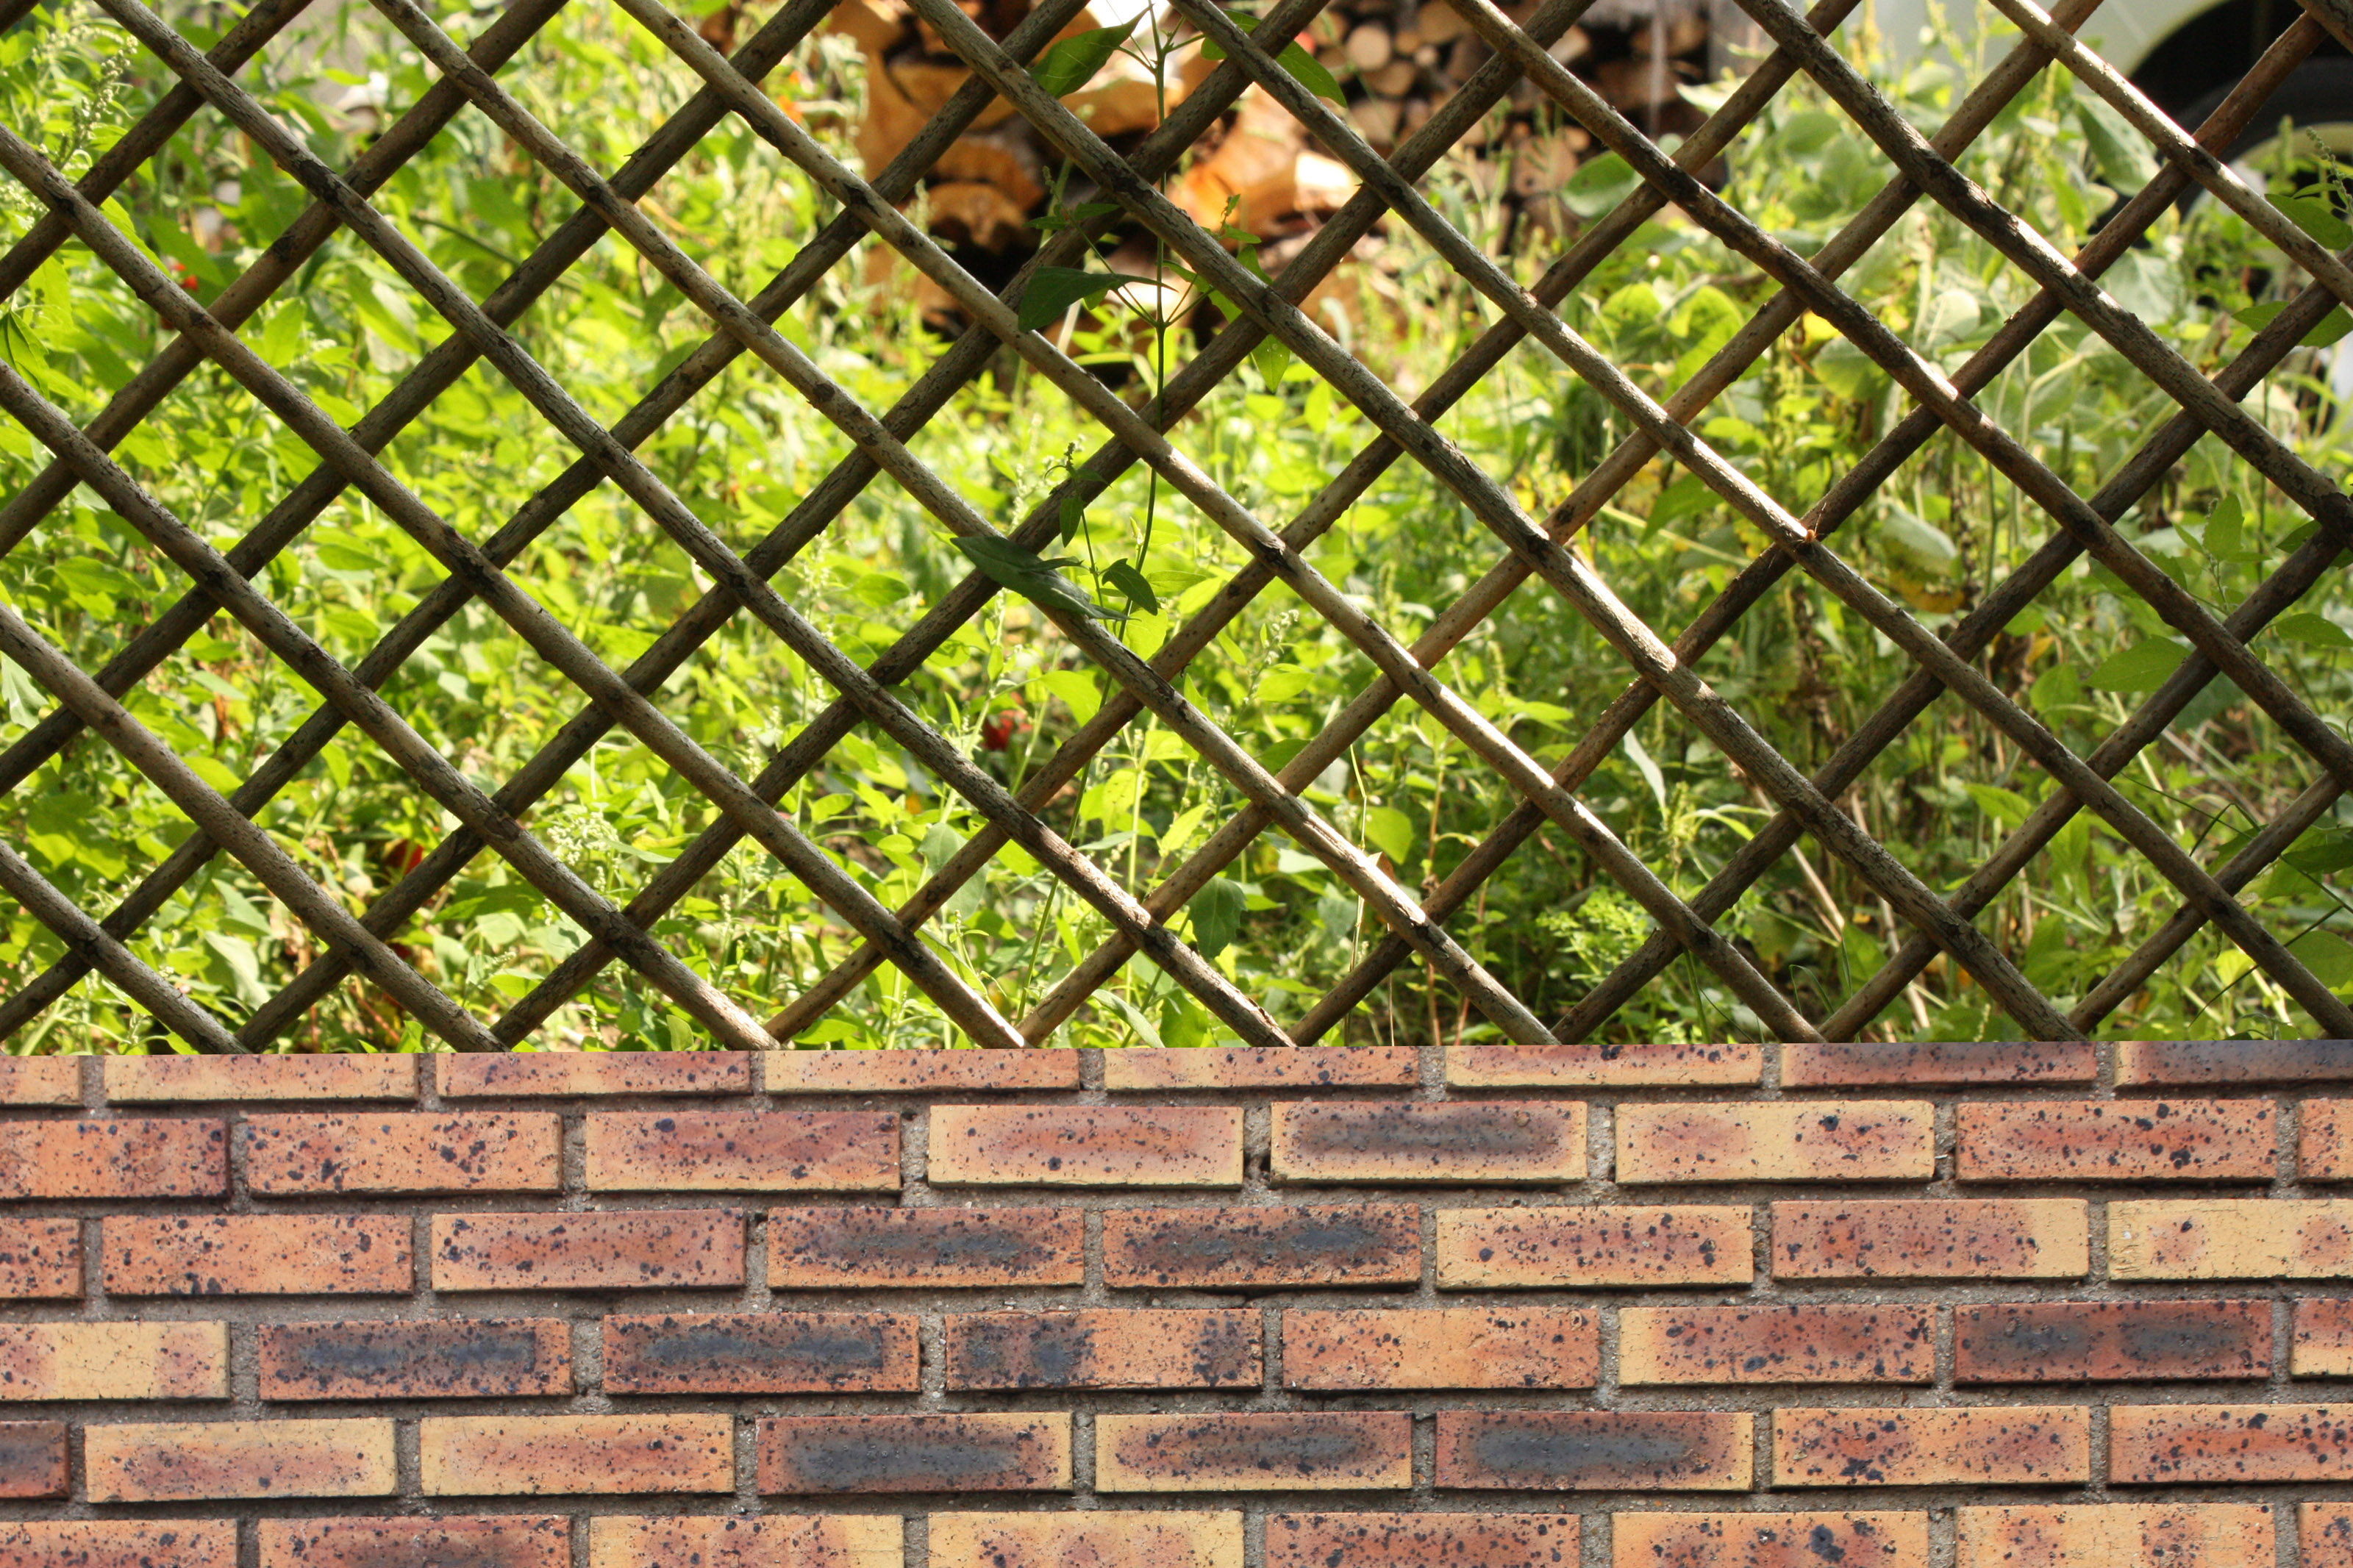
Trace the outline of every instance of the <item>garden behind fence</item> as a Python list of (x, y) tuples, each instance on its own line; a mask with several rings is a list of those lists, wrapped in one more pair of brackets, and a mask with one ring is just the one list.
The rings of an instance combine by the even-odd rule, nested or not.
[[(557, 1042), (549, 1021), (596, 994), (643, 994), (651, 1041), (733, 1049), (843, 1039), (836, 1010), (878, 988), (921, 1010), (942, 1044), (1040, 1045), (1079, 1021), (1166, 1041), (1577, 1040), (1601, 1032), (1647, 989), (1703, 978), (1728, 1030), (1788, 1042), (1928, 1030), (1923, 977), (1973, 996), (1989, 1034), (2071, 1039), (2126, 1016), (2134, 997), (2197, 943), (2281, 1009), (2271, 1031), (2353, 1037), (2332, 913), (2246, 895), (2290, 865), (2316, 890), (2337, 856), (2333, 810), (2353, 776), (2353, 742), (2278, 638), (2252, 646), (2318, 588), (2353, 540), (2353, 500), (2285, 432), (2267, 389), (2353, 303), (2353, 252), (2324, 202), (2277, 203), (2210, 151), (2253, 122), (2266, 93), (2329, 37), (2353, 47), (2353, 4), (2316, 0), (2202, 125), (2179, 127), (2074, 36), (2097, 34), (2095, 4), (1992, 0), (2014, 27), (1938, 123), (1898, 108), (1840, 45), (1855, 0), (1739, 0), (1762, 39), (1746, 74), (1688, 95), (1704, 122), (1655, 140), (1549, 53), (1591, 0), (1546, 0), (1515, 21), (1486, 0), (1451, 1), (1493, 52), (1385, 153), (1330, 101), (1333, 83), (1291, 46), (1322, 0), (1273, 0), (1257, 17), (1175, 0), (1181, 24), (1215, 46), (1198, 80), (1148, 132), (1117, 150), (1065, 102), (1118, 40), (1080, 23), (1083, 0), (1044, 0), (997, 37), (951, 0), (908, 0), (915, 23), (970, 72), (888, 166), (860, 170), (772, 79), (828, 18), (829, 0), (787, 0), (728, 55), (658, 0), (615, 0), (694, 85), (627, 160), (610, 169), (526, 107), (533, 41), (564, 0), (435, 16), (412, 0), (373, 1), (427, 68), (345, 168), (245, 80), (303, 1), (268, 1), (196, 41), (136, 0), (90, 0), (169, 90), (127, 105), (128, 129), (62, 172), (43, 149), (69, 138), (70, 105), (0, 127), (0, 166), (28, 193), (0, 290), (16, 303), (0, 405), (37, 445), (0, 509), (0, 550), (72, 578), (88, 514), (180, 575), (169, 594), (64, 621), (23, 595), (0, 605), (0, 653), (16, 667), (0, 784), (31, 823), (43, 795), (84, 802), (64, 836), (113, 846), (114, 878), (64, 875), (56, 823), (0, 844), (0, 886), (39, 929), (14, 936), (0, 1039), (42, 1034), (68, 1003), (144, 1015), (182, 1049), (248, 1053), (299, 1044), (307, 1019), (352, 995), (387, 1047), (490, 1051)], [(1516, 89), (1620, 161), (1628, 177), (1578, 220), (1504, 253), (1430, 195), (1425, 176)], [(1354, 178), (1354, 191), (1278, 268), (1170, 199), (1168, 183), (1254, 86)], [(1709, 659), (1760, 604), (1830, 605), (1856, 641), (1909, 663), (1823, 756), (1792, 759)], [(683, 492), (649, 448), (746, 355), (845, 445), (820, 480), (783, 499), (773, 520)], [(1965, 450), (2031, 525), (2030, 547), (1934, 613), (1849, 545), (1935, 441)], [(2094, 148), (2105, 169), (2156, 155), (2071, 254), (1968, 172), (1971, 149), (2052, 77), (2147, 143)], [(702, 340), (638, 387), (634, 404), (593, 409), (519, 325), (593, 252), (674, 289)], [(1708, 237), (1767, 280), (1667, 384), (1595, 341), (1585, 296), (1663, 226)], [(934, 165), (1005, 104), (1063, 158), (1055, 222), (1010, 279), (982, 280), (913, 201)], [(1729, 454), (1720, 400), (1787, 343), (1885, 377), (1872, 439), (1802, 494)], [(1925, 875), (1900, 833), (1873, 832), (1857, 786), (1922, 723), (1959, 718), (2010, 763), (1989, 851), (1966, 877)], [(398, 682), (452, 621), (482, 613), (566, 684), (576, 711), (495, 775)], [(114, 199), (179, 137), (232, 127), (255, 173), (300, 185), (218, 286), (194, 277)], [(2056, 333), (2074, 333), (2165, 400), (2089, 491), (1977, 397)], [(1534, 862), (1573, 852), (1649, 925), (1571, 997), (1528, 993), (1493, 960), (1485, 898)], [(2284, 258), (2273, 310), (2210, 310), (2203, 365), (2100, 280), (2185, 210), (2233, 215)], [(569, 194), (535, 250), (454, 276), (439, 244), (379, 200), (437, 141), (491, 136), (507, 165)], [(1480, 301), (1482, 330), (1409, 379), (1303, 304), (1377, 231), (1409, 237)], [(345, 408), (304, 382), (301, 336), (241, 329), (338, 275), (312, 265), (332, 244), (396, 279), (402, 310), (434, 327), (385, 396)], [(1218, 716), (1196, 667), (1222, 634), (1277, 602), (1360, 659), (1354, 684), (1275, 758)], [(888, 408), (779, 320), (857, 258), (888, 247), (945, 297), (920, 374)], [(673, 553), (692, 586), (666, 628), (628, 655), (516, 563), (594, 491), (617, 492), (628, 550)], [(653, 199), (707, 139), (751, 140), (823, 194), (802, 229), (771, 237), (772, 277), (742, 292)], [(1993, 917), (2042, 858), (2089, 854), (2084, 824), (2162, 883), (2170, 917), (2144, 921), (2080, 982), (2037, 984), (2032, 921)], [(1487, 565), (1456, 583), (1419, 584), (1409, 627), (1326, 564), (1328, 536), (1394, 468), (1419, 468), (1449, 496)], [(1860, 137), (1876, 190), (1824, 236), (1746, 210), (1719, 175), (1778, 97), (1804, 89)], [(2161, 665), (2090, 732), (2004, 666), (2040, 600), (2087, 574), (2126, 605)], [(894, 486), (954, 539), (940, 591), (869, 596), (892, 637), (846, 637), (779, 577)], [(518, 393), (563, 468), (491, 516), (454, 510), (386, 455), (438, 400)], [(1187, 418), (1221, 393), (1338, 399), (1364, 440), (1279, 516), (1187, 447)], [(1012, 503), (943, 472), (935, 423), (955, 398), (1013, 373), (1054, 390), (1093, 423), (1091, 445)], [(1959, 224), (2027, 294), (1956, 349), (1932, 310), (1893, 323), (1841, 286), (1916, 211)], [(1759, 545), (1697, 596), (1697, 614), (1657, 625), (1630, 603), (1590, 532), (1665, 482)], [(1501, 608), (1592, 635), (1614, 655), (1623, 689), (1546, 744), (1547, 690), (1514, 692), (1535, 721), (1452, 683), (1450, 658)], [(2187, 834), (2150, 800), (2148, 760), (2227, 705), (2259, 717), (2300, 787), (2233, 833)], [(264, 505), (192, 517), (139, 445), (142, 424), (185, 386), (234, 383), (253, 443), (296, 453)], [(1440, 427), (1514, 354), (1607, 404), (1568, 483), (1547, 489), (1495, 468)], [(534, 807), (573, 787), (601, 744), (641, 747), (670, 785), (691, 785), (702, 815), (660, 851), (585, 869)], [(358, 637), (284, 603), (301, 574), (280, 568), (341, 506), (406, 535), (438, 577)], [(1377, 725), (1409, 721), (1512, 800), (1445, 855), (1424, 826), (1345, 783)], [(237, 700), (190, 652), (242, 637), (311, 694), (243, 767), (195, 758), (147, 695), (177, 682), (198, 705)], [(1641, 726), (1669, 715), (1758, 805), (1703, 879), (1665, 864), (1629, 821), (1671, 806)], [(1157, 333), (1156, 382), (1101, 373), (1071, 328), (1135, 291), (1091, 249), (1092, 235), (1139, 236), (1185, 287), (1222, 312), (1200, 331)], [(1226, 536), (1241, 563), (1208, 584), (1155, 585), (1146, 552), (1083, 581), (1071, 542), (1113, 485), (1149, 476), (1148, 503)], [(728, 635), (793, 668), (811, 709), (754, 753), (714, 742), (665, 687)], [(273, 822), (274, 803), (333, 765), (396, 763), (406, 821), (376, 881)], [(822, 933), (779, 1012), (712, 958), (726, 942), (678, 913), (710, 879), (789, 875), (773, 920)], [(61, 257), (149, 313), (153, 356), (97, 388), (37, 343), (45, 281)], [(1794, 984), (1732, 921), (1769, 878), (1805, 901), (1876, 912), (1870, 962), (1826, 992)], [(934, 661), (983, 660), (1008, 614), (1065, 651), (1090, 700), (992, 714), (910, 694)], [(418, 934), (462, 879), (491, 881), (577, 938), (459, 995), (456, 952)], [(1290, 942), (1257, 862), (1311, 863), (1345, 938), (1337, 980), (1276, 990), (1237, 963), (1254, 942)], [(1129, 795), (1127, 836), (1082, 833), (1090, 765), (1150, 730), (1145, 763), (1208, 775), (1220, 805), (1176, 832)], [(2192, 554), (2119, 530), (2149, 509), (2200, 444), (2284, 513), (2262, 546), (2261, 509), (2210, 507)], [(807, 805), (845, 750), (924, 809), (880, 851), (843, 845)], [(951, 936), (1016, 864), (1044, 889), (999, 922), (1056, 963), (1050, 984)], [(199, 896), (260, 912), (206, 985), (164, 960)], [(167, 853), (113, 821), (131, 792), (153, 792), (185, 818)], [(106, 758), (124, 793), (71, 795), (66, 769)]]

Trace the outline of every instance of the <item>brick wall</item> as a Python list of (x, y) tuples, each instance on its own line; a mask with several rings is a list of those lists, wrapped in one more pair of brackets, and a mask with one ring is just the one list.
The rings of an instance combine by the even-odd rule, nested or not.
[(1369, 1049), (0, 1060), (0, 1568), (2353, 1568), (2353, 1041), (2240, 1045), (1472, 1047), (1442, 1054)]

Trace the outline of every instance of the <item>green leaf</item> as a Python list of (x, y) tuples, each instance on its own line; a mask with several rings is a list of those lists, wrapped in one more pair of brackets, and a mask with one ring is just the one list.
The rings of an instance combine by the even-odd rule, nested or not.
[(1135, 275), (1090, 272), (1082, 268), (1040, 267), (1025, 289), (1018, 305), (1018, 324), (1024, 331), (1039, 331), (1058, 321), (1074, 304), (1095, 301), (1124, 283), (1153, 284), (1155, 279)]
[(1103, 582), (1123, 593), (1132, 606), (1139, 607), (1148, 614), (1157, 614), (1161, 604), (1148, 581), (1132, 562), (1124, 559), (1103, 573)]
[(1276, 57), (1277, 64), (1317, 96), (1345, 108), (1346, 100), (1339, 85), (1331, 72), (1315, 59), (1295, 38)]
[(1060, 497), (1059, 502), (1060, 541), (1066, 545), (1076, 538), (1084, 524), (1084, 505), (1074, 490), (1066, 490)]
[(1070, 710), (1075, 721), (1082, 725), (1090, 721), (1101, 708), (1101, 694), (1092, 678), (1083, 670), (1060, 669), (1045, 672), (1036, 679), (1048, 695), (1060, 698)]
[(2076, 117), (2101, 180), (2122, 194), (2132, 194), (2147, 184), (2154, 172), (2155, 157), (2138, 133), (2114, 109), (2095, 99), (2085, 97), (2075, 100)]
[(1395, 864), (1400, 867), (1412, 858), (1415, 843), (1412, 823), (1404, 812), (1389, 806), (1378, 806), (1367, 811), (1365, 820), (1365, 836)]
[(2273, 635), (2276, 637), (2323, 649), (2341, 649), (2353, 647), (2353, 637), (2335, 622), (2317, 613), (2303, 612), (2283, 616), (2272, 626)]
[(1034, 80), (1049, 94), (1059, 99), (1085, 86), (1114, 54), (1136, 25), (1139, 16), (1123, 26), (1103, 27), (1076, 34), (1053, 45), (1029, 71)]
[(2129, 695), (2157, 690), (2174, 673), (2189, 651), (2183, 645), (2168, 638), (2155, 638), (2128, 647), (2109, 657), (2089, 673), (2084, 681), (2094, 689)]
[(1963, 786), (1979, 808), (2007, 828), (2014, 828), (2023, 823), (2031, 809), (2030, 803), (2018, 793), (2004, 787), (1968, 782)]
[[(2353, 330), (2353, 317), (2340, 305), (2334, 308), (2299, 341), (2302, 347), (2329, 347)], [(2267, 300), (2233, 312), (2234, 319), (2259, 331), (2268, 326), (2285, 308), (2284, 302)]]
[(1060, 574), (1057, 567), (1070, 563), (1069, 558), (1043, 559), (1004, 538), (960, 537), (955, 542), (994, 582), (1049, 609), (1104, 621), (1124, 618), (1095, 605), (1077, 584)]
[(1634, 194), (1641, 184), (1640, 177), (1626, 161), (1613, 153), (1583, 163), (1558, 192), (1562, 202), (1577, 217), (1588, 219), (1599, 216)]
[(1292, 361), (1292, 351), (1280, 338), (1269, 332), (1250, 351), (1250, 360), (1270, 388), (1279, 385)]
[(929, 873), (935, 876), (964, 847), (965, 839), (956, 831), (944, 823), (935, 823), (927, 829), (920, 845), (920, 852)]
[(2252, 558), (2255, 552), (2248, 543), (2244, 529), (2243, 508), (2235, 497), (2224, 497), (2211, 511), (2200, 539), (2201, 546), (2210, 556), (2218, 561), (2241, 561)]
[(1629, 759), (1649, 786), (1663, 814), (1668, 808), (1668, 799), (1662, 770), (1633, 731), (1630, 729), (1625, 734), (1623, 742)]
[(2339, 827), (2315, 827), (2305, 832), (2282, 857), (2290, 866), (2313, 877), (2324, 876), (2353, 867), (2353, 831)]
[(2280, 211), (2315, 240), (2331, 250), (2341, 250), (2353, 244), (2353, 226), (2348, 226), (2324, 197), (2316, 195), (2299, 195), (2284, 198), (2274, 204)]
[(2288, 944), (2290, 952), (2325, 985), (2334, 991), (2353, 985), (2353, 948), (2340, 936), (2322, 931), (2311, 931)]
[(243, 938), (215, 931), (205, 931), (203, 939), (224, 961), (233, 978), (233, 989), (239, 1001), (248, 1006), (259, 1006), (268, 1001), (270, 994), (261, 982), (258, 954), (252, 942)]
[(1238, 938), (1248, 897), (1240, 885), (1222, 877), (1215, 879), (1202, 888), (1188, 903), (1193, 921), (1194, 944), (1205, 958), (1213, 959)]

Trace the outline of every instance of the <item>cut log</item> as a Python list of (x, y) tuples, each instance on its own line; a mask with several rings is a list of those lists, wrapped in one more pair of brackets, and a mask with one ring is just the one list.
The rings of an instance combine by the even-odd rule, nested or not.
[(871, 60), (881, 60), (905, 41), (908, 32), (907, 13), (901, 0), (839, 0), (824, 23), (826, 29), (850, 37)]
[(1396, 53), (1390, 30), (1385, 26), (1376, 23), (1366, 23), (1356, 26), (1348, 34), (1344, 47), (1348, 61), (1361, 72), (1375, 72), (1388, 65)]
[(1411, 60), (1394, 60), (1379, 69), (1366, 73), (1363, 79), (1368, 89), (1387, 98), (1401, 98), (1412, 89), (1419, 78), (1419, 71)]
[(949, 181), (931, 186), (924, 192), (929, 230), (953, 244), (967, 244), (992, 254), (1003, 252), (1023, 239), (1028, 229), (1027, 210), (993, 184), (972, 181)]
[(1469, 26), (1452, 8), (1440, 0), (1433, 0), (1419, 12), (1415, 25), (1422, 41), (1430, 44), (1446, 44), (1470, 33)]

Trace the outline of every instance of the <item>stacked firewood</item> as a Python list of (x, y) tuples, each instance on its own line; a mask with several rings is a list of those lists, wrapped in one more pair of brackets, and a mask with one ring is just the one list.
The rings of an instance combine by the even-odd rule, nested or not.
[[(1202, 140), (1167, 185), (1173, 202), (1207, 227), (1258, 236), (1264, 263), (1274, 271), (1356, 188), (1355, 177), (1266, 93), (1253, 86)], [(1338, 0), (1298, 37), (1342, 88), (1348, 121), (1384, 155), (1421, 126), (1493, 54), (1446, 0)], [(1008, 274), (1042, 238), (1033, 221), (1043, 212), (1060, 164), (1051, 148), (1000, 99), (939, 159), (910, 210), (985, 276)], [(1704, 75), (1711, 34), (1698, 0), (1599, 0), (1550, 49), (1609, 103), (1654, 135), (1688, 130), (1700, 117), (1679, 91)], [(865, 74), (863, 118), (855, 127), (855, 148), (870, 174), (886, 165), (965, 80), (968, 72), (934, 33), (898, 0), (839, 0), (827, 26), (856, 41)], [(1562, 192), (1594, 150), (1588, 135), (1524, 80), (1448, 156), (1504, 205), (1508, 238), (1535, 227), (1560, 233), (1576, 226)], [(1143, 137), (1213, 69), (1190, 43), (1169, 49), (1161, 82), (1139, 61), (1120, 54), (1065, 102), (1100, 135), (1123, 149)], [(962, 10), (999, 38), (1025, 16), (1029, 0), (959, 0)], [(913, 290), (940, 318), (955, 314), (943, 292), (877, 253), (871, 277)], [(1115, 270), (1148, 270), (1149, 247), (1138, 237), (1111, 258)], [(1104, 26), (1097, 12), (1122, 0), (1092, 0), (1061, 36)], [(1538, 0), (1517, 0), (1505, 13), (1525, 22)], [(1068, 184), (1066, 204), (1092, 194)], [(1375, 238), (1359, 254), (1377, 257), (1384, 248)]]

